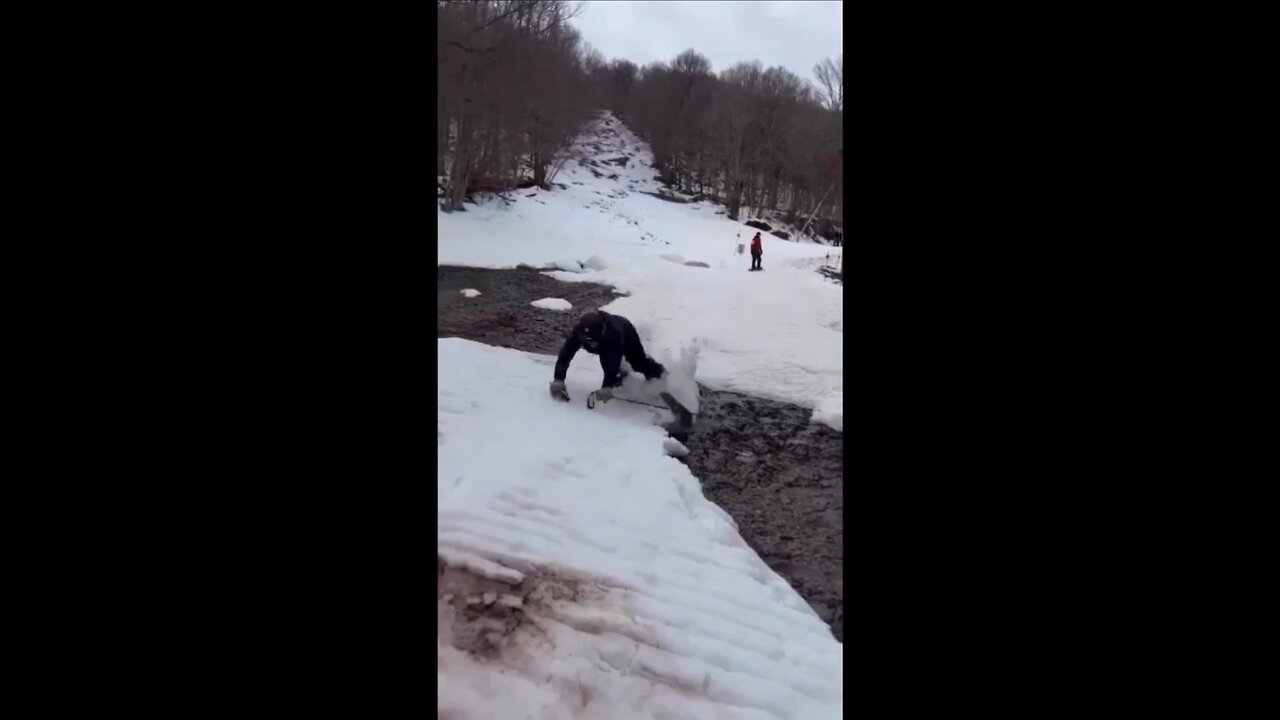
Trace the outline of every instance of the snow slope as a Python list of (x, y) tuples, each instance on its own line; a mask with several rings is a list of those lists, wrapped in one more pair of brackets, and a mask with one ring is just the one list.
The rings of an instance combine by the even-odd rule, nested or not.
[[(574, 156), (555, 180), (566, 187), (549, 192), (533, 189), (518, 192), (512, 204), (494, 201), (459, 214), (438, 212), (438, 263), (481, 267), (554, 266), (568, 269), (547, 273), (561, 280), (609, 283), (630, 294), (603, 308), (626, 316), (636, 324), (651, 354), (663, 362), (691, 350), (697, 351), (698, 380), (713, 389), (736, 391), (814, 408), (814, 420), (842, 430), (842, 289), (813, 272), (818, 264), (836, 261), (844, 249), (787, 241), (762, 233), (765, 272), (748, 274), (749, 256), (735, 254), (737, 243), (748, 244), (757, 230), (717, 215), (718, 206), (708, 203), (675, 203), (645, 194), (660, 192), (648, 146), (607, 112), (573, 147)], [(685, 262), (704, 262), (708, 267), (687, 266)]]
[(571, 367), (567, 380), (571, 403), (551, 402), (546, 387), (555, 359), (452, 338), (438, 340), (438, 537), (439, 567), (438, 716), (453, 718), (717, 718), (822, 720), (842, 716), (842, 646), (805, 602), (744, 543), (730, 517), (703, 496), (699, 484), (684, 465), (664, 454), (665, 433), (654, 425), (654, 410), (614, 402), (588, 411), (582, 401), (598, 384), (598, 371), (585, 365)]

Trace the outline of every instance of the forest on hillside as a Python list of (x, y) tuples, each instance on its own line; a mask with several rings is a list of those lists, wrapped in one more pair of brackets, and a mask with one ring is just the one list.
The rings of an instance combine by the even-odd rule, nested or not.
[(609, 109), (652, 146), (656, 168), (670, 188), (721, 202), (735, 221), (745, 211), (771, 213), (793, 224), (816, 210), (829, 228), (843, 224), (843, 55), (817, 63), (812, 81), (780, 67), (765, 68), (758, 62), (743, 62), (715, 73), (708, 59), (690, 48), (668, 62), (638, 66), (624, 59), (606, 60), (600, 50), (588, 46), (569, 22), (583, 8), (567, 0), (437, 0), (438, 41), (437, 152), (438, 197), (444, 211), (458, 210), (473, 193), (499, 193), (534, 185), (548, 187), (567, 158), (566, 149), (599, 109)]

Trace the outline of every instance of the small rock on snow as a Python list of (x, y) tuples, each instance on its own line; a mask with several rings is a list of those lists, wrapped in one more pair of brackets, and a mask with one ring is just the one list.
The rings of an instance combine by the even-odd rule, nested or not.
[(531, 303), (533, 306), (554, 311), (566, 311), (572, 309), (572, 305), (566, 300), (559, 298), (543, 298)]
[(663, 443), (663, 448), (666, 454), (672, 457), (686, 457), (689, 453), (688, 449), (680, 442), (672, 438), (666, 438)]
[(468, 298), (473, 298), (482, 294), (481, 292), (475, 289), (467, 289), (462, 289), (461, 294)]

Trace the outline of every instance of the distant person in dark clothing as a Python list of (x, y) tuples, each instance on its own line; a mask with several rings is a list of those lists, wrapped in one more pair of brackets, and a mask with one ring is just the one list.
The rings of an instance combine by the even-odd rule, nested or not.
[(624, 317), (596, 310), (584, 313), (566, 340), (558, 356), (550, 389), (553, 398), (568, 401), (565, 379), (569, 365), (579, 349), (599, 355), (603, 374), (601, 390), (596, 393), (597, 400), (607, 402), (613, 398), (613, 388), (618, 387), (624, 374), (620, 365), (624, 358), (632, 368), (650, 380), (661, 378), (666, 370), (663, 366), (647, 356), (634, 325)]
[(762, 240), (761, 235), (758, 231), (754, 237), (751, 244), (751, 251), (752, 261), (751, 270), (761, 270), (762, 246)]

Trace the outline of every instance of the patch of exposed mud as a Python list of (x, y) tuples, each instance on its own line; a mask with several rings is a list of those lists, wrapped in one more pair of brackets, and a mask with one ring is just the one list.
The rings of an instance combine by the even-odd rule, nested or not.
[(438, 640), (482, 662), (500, 661), (518, 667), (533, 656), (538, 646), (549, 641), (536, 618), (552, 614), (551, 605), (558, 601), (581, 602), (591, 591), (582, 581), (543, 572), (527, 573), (518, 583), (509, 583), (489, 578), (465, 568), (454, 566), (438, 556), (437, 590), (438, 594), (437, 616)]
[(824, 266), (818, 268), (818, 273), (831, 280), (836, 284), (841, 285), (843, 284), (843, 278), (842, 273), (843, 272), (831, 267)]
[(843, 435), (828, 427), (810, 423), (811, 411), (797, 406), (726, 392), (703, 389), (694, 433), (688, 437), (686, 464), (702, 482), (704, 494), (733, 517), (742, 535), (768, 565), (787, 580), (831, 627), (836, 638), (843, 641)]
[[(681, 459), (702, 482), (705, 495), (732, 515), (744, 538), (770, 567), (789, 582), (831, 627), (836, 638), (843, 641), (843, 449), (841, 433), (809, 422), (812, 411), (793, 405), (703, 388), (694, 432), (682, 439), (689, 453)], [(579, 313), (606, 305), (618, 296), (610, 287), (589, 283), (562, 283), (532, 269), (496, 270), (442, 266), (438, 267), (438, 337), (454, 336), (524, 351), (555, 355)], [(553, 312), (530, 306), (532, 300), (560, 296), (574, 305), (570, 312)], [(459, 294), (465, 288), (479, 289), (481, 296), (468, 299)], [(502, 632), (496, 625), (488, 632)]]
[[(555, 280), (534, 269), (495, 270), (452, 266), (438, 266), (438, 298), (437, 337), (461, 337), (490, 345), (552, 355), (558, 353), (565, 338), (581, 313), (606, 305), (620, 297), (611, 287), (590, 283), (566, 283)], [(531, 306), (531, 302), (547, 297), (564, 298), (574, 307), (568, 311), (551, 311)], [(479, 290), (481, 295), (467, 299), (460, 292), (465, 289)]]

